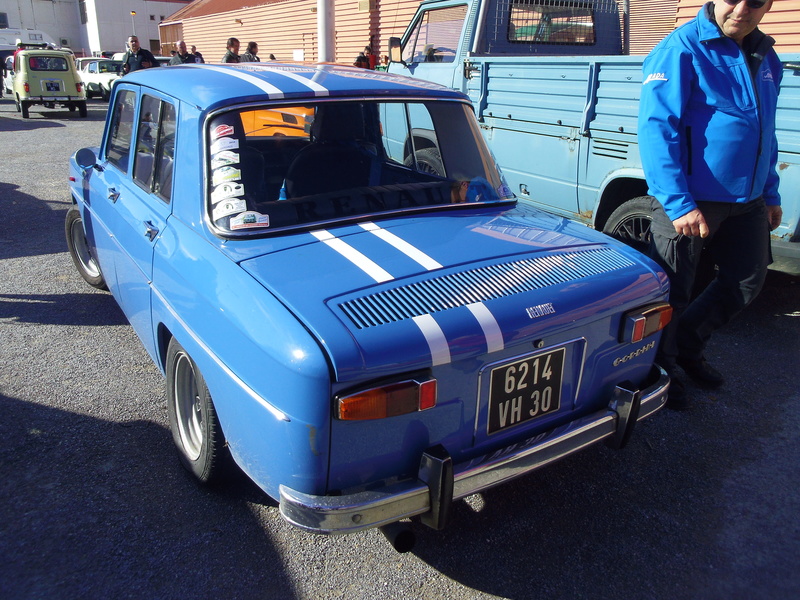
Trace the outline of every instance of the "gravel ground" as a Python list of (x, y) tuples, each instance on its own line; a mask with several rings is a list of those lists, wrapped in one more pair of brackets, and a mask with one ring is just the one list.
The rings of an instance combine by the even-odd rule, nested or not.
[(715, 338), (710, 353), (729, 381), (713, 393), (688, 386), (697, 405), (687, 413), (663, 411), (640, 425), (629, 447), (619, 453), (597, 445), (526, 478), (458, 503), (449, 529), (437, 533), (416, 524), (417, 544), (412, 554), (396, 554), (376, 530), (347, 537), (313, 537), (282, 522), (275, 503), (243, 480), (220, 492), (201, 488), (180, 468), (168, 429), (163, 381), (111, 296), (88, 287), (73, 268), (64, 242), (63, 221), (68, 206), (67, 159), (78, 148), (99, 143), (106, 105), (92, 100), (88, 120), (66, 111), (33, 107), (31, 119), (21, 120), (8, 98), (0, 99), (0, 208), (7, 224), (0, 231), (0, 409), (0, 598), (320, 598), (419, 599), (549, 598), (792, 599), (800, 597), (800, 387), (800, 280), (772, 273), (763, 294), (735, 323)]

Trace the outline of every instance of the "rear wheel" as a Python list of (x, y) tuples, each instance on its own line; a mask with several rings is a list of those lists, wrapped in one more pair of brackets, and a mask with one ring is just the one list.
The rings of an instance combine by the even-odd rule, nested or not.
[(95, 288), (102, 289), (107, 289), (100, 267), (90, 252), (85, 235), (81, 214), (77, 207), (73, 206), (67, 213), (65, 224), (66, 238), (71, 257), (76, 268), (85, 281)]
[(78, 107), (80, 117), (85, 118), (86, 118), (88, 114), (87, 109), (87, 105), (86, 101), (82, 101), (78, 103), (77, 104), (77, 109)]
[(652, 221), (651, 196), (640, 196), (627, 201), (613, 211), (603, 228), (603, 232), (623, 242), (641, 252), (647, 252), (650, 242), (650, 230)]
[(194, 361), (177, 341), (173, 337), (168, 346), (166, 365), (167, 387), (167, 401), (170, 425), (174, 441), (178, 449), (182, 464), (202, 483), (216, 483), (226, 478), (233, 470), (233, 462), (226, 444), (213, 402), (203, 377)]
[(407, 166), (413, 167), (416, 158), (418, 171), (443, 177), (445, 176), (445, 172), (440, 152), (435, 148), (432, 147), (428, 148), (423, 148), (416, 151), (413, 156), (409, 155), (403, 163)]
[(19, 113), (21, 110), (21, 105), (18, 94), (15, 94), (15, 107), (17, 112)]
[(24, 101), (20, 101), (20, 106), (22, 117), (25, 119), (29, 118), (29, 109), (30, 103), (27, 101), (22, 100)]

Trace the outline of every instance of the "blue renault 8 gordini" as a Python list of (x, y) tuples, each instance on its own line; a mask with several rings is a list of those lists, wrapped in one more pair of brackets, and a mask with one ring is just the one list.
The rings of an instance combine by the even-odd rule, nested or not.
[(595, 231), (539, 211), (513, 195), (486, 146), (470, 104), (463, 94), (417, 80), (346, 67), (270, 65), (187, 65), (136, 72), (115, 83), (101, 146), (77, 151), (69, 164), (73, 206), (66, 216), (66, 235), (75, 264), (88, 284), (109, 288), (166, 380), (170, 426), (183, 464), (202, 482), (212, 482), (238, 467), (279, 504), (283, 517), (304, 530), (345, 534), (418, 516), (428, 526), (443, 528), (453, 501), (517, 477), (600, 440), (621, 448), (639, 420), (658, 410), (666, 400), (668, 377), (653, 363), (660, 331), (670, 318), (667, 277), (647, 258)]

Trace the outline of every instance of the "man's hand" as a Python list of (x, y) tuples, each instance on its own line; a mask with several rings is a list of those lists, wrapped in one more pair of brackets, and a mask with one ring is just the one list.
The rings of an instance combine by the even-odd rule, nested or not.
[(782, 217), (782, 210), (781, 206), (772, 206), (768, 205), (767, 207), (768, 218), (770, 230), (774, 230), (780, 225)]
[(705, 239), (709, 234), (709, 229), (704, 217), (699, 209), (695, 209), (672, 222), (677, 233), (687, 236), (699, 236)]

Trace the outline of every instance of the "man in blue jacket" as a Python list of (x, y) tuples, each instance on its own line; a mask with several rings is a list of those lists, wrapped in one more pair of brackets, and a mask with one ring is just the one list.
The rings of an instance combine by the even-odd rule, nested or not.
[[(639, 121), (639, 144), (650, 195), (654, 196), (651, 253), (670, 276), (673, 321), (663, 334), (658, 360), (674, 379), (667, 406), (676, 409), (689, 408), (683, 384), (676, 375), (676, 363), (696, 382), (711, 387), (722, 385), (724, 377), (707, 362), (703, 352), (712, 333), (732, 319), (759, 294), (771, 259), (769, 231), (779, 226), (782, 214), (778, 186), (775, 117), (782, 67), (773, 47), (774, 40), (760, 31), (757, 25), (772, 6), (772, 0), (715, 0), (703, 6), (696, 18), (672, 32), (654, 48), (644, 62)], [(691, 298), (700, 256), (704, 245), (717, 266), (716, 277), (696, 299)]]

